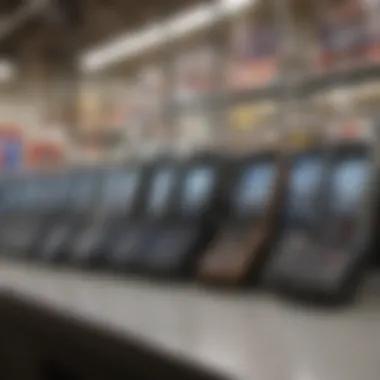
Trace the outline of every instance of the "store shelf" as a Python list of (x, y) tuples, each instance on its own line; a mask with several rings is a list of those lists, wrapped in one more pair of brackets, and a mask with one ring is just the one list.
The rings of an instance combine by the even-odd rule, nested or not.
[(240, 294), (231, 292), (225, 293), (203, 289), (193, 285), (162, 285), (105, 275), (46, 269), (19, 263), (2, 262), (0, 266), (0, 286), (43, 301), (61, 310), (110, 327), (118, 332), (132, 334), (154, 346), (183, 356), (190, 360), (205, 364), (232, 376), (237, 379), (284, 380), (377, 380), (380, 372), (380, 283), (369, 285), (355, 305), (344, 310), (329, 310), (305, 308), (287, 303), (272, 296), (255, 292)]
[(308, 74), (303, 77), (299, 77), (295, 80), (284, 79), (276, 82), (271, 85), (240, 92), (232, 93), (221, 92), (217, 94), (199, 96), (191, 101), (181, 103), (172, 102), (166, 105), (168, 112), (173, 113), (212, 110), (229, 107), (245, 103), (256, 103), (266, 101), (280, 102), (285, 96), (289, 96), (295, 99), (302, 98), (328, 92), (335, 89), (341, 89), (364, 84), (372, 83), (380, 79), (380, 64), (369, 64), (364, 66), (351, 67), (333, 70), (323, 73)]
[(242, 103), (252, 103), (250, 104), (266, 101), (274, 101), (272, 102), (280, 101), (282, 96), (284, 96), (286, 89), (282, 82), (277, 81), (271, 85), (233, 93), (227, 93), (223, 91), (209, 95), (200, 95), (193, 99), (185, 102), (170, 102), (166, 105), (167, 111), (173, 114), (177, 114), (183, 112), (208, 112), (223, 108), (226, 108), (238, 105)]
[(369, 64), (369, 65), (350, 68), (333, 70), (323, 74), (310, 75), (303, 80), (298, 81), (298, 84), (294, 91), (294, 95), (302, 97), (332, 90), (338, 88), (343, 88), (376, 81), (380, 79), (380, 64)]

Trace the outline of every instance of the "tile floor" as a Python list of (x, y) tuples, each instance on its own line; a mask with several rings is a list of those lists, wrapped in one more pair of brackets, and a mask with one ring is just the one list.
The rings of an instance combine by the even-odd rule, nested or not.
[(314, 310), (290, 304), (270, 295), (254, 293), (239, 294), (215, 292), (188, 285), (175, 286), (161, 285), (113, 277), (109, 275), (86, 274), (64, 270), (53, 270), (20, 264), (0, 262), (0, 286), (16, 290), (32, 297), (37, 297), (63, 310), (109, 326), (121, 333), (128, 332), (153, 345), (202, 363), (243, 380), (380, 380), (380, 281), (377, 277), (369, 284), (356, 304), (345, 310), (338, 311)]

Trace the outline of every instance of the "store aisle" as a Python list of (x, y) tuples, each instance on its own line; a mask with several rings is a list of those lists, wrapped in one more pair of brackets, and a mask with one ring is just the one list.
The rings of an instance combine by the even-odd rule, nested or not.
[(0, 285), (47, 302), (62, 310), (108, 326), (117, 331), (132, 334), (158, 347), (226, 372), (238, 379), (283, 380), (377, 380), (380, 372), (380, 285), (377, 292), (367, 291), (357, 304), (345, 310), (337, 311), (318, 310), (292, 305), (271, 296), (257, 293), (241, 294), (215, 292), (188, 285), (174, 286), (160, 285), (104, 275), (86, 274), (61, 270), (57, 271), (20, 264), (2, 262), (0, 266)]

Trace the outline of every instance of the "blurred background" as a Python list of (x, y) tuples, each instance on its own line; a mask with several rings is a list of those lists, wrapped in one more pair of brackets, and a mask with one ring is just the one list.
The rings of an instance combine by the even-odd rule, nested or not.
[(378, 96), (378, 70), (380, 30), (376, 23), (380, 6), (377, 0), (282, 0), (155, 1), (89, 0), (1, 0), (0, 5), (1, 26), (0, 33), (0, 117), (1, 167), (11, 169), (59, 165), (75, 162), (95, 162), (118, 159), (159, 149), (184, 150), (207, 146), (232, 150), (246, 150), (284, 128), (321, 124), (356, 110), (361, 113), (372, 112)]

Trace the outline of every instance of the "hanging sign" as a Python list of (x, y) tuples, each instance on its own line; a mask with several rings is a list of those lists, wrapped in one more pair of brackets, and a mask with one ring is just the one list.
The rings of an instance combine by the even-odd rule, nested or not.
[(256, 26), (252, 25), (249, 21), (241, 21), (233, 26), (230, 42), (229, 56), (227, 59), (227, 88), (231, 91), (243, 91), (267, 86), (274, 82), (277, 78), (279, 73), (279, 61), (278, 56), (279, 50), (280, 36), (276, 27), (272, 25)]
[(320, 46), (321, 51), (319, 56), (318, 65), (324, 69), (328, 69), (333, 67), (343, 67), (362, 64), (366, 57), (369, 44), (369, 35), (366, 20), (366, 16), (362, 0), (346, 0), (337, 2), (329, 1), (321, 4), (320, 21), (318, 27)]

